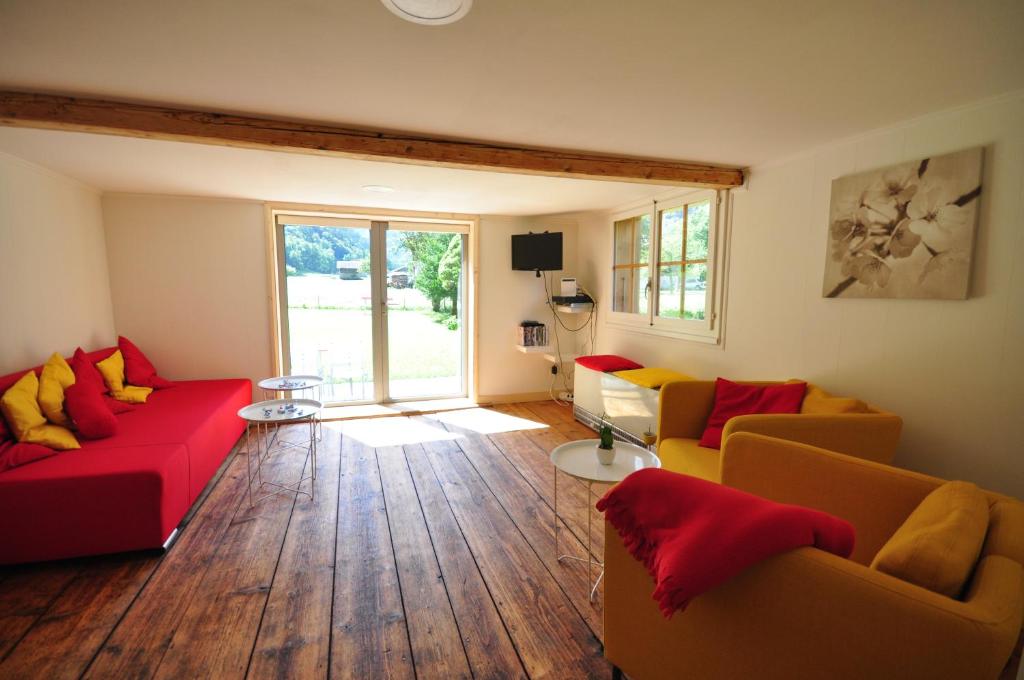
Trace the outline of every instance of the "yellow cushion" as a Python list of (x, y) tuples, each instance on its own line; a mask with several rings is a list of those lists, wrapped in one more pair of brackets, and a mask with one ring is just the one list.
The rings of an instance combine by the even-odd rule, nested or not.
[(949, 597), (958, 597), (977, 561), (987, 532), (989, 520), (989, 507), (985, 494), (972, 483), (954, 481), (945, 483), (927, 495), (902, 525), (877, 554), (871, 564), (872, 568)]
[(721, 478), (720, 464), (721, 458), (719, 450), (698, 446), (699, 439), (677, 438), (670, 438), (662, 441), (657, 450), (657, 454), (662, 463), (663, 468), (671, 471), (698, 477), (715, 482), (720, 482)]
[(125, 371), (123, 355), (117, 349), (111, 356), (96, 364), (112, 396), (119, 400), (132, 403), (143, 403), (151, 392), (153, 388), (125, 385)]
[(0, 408), (18, 441), (39, 444), (59, 450), (76, 449), (80, 447), (73, 434), (66, 428), (48, 423), (40, 408), (37, 398), (38, 394), (39, 382), (34, 372), (30, 370), (0, 397)]
[(667, 382), (682, 380), (692, 380), (692, 377), (686, 375), (669, 369), (661, 368), (642, 368), (613, 372), (614, 375), (635, 384), (652, 389), (658, 389)]
[(835, 397), (818, 387), (809, 384), (803, 401), (800, 412), (804, 414), (830, 415), (835, 414), (858, 413), (867, 413), (871, 411), (866, 403), (858, 399), (842, 397)]
[(63, 357), (58, 353), (54, 353), (43, 367), (39, 380), (39, 385), (37, 399), (44, 416), (53, 424), (69, 427), (71, 423), (63, 408), (64, 400), (64, 390), (75, 383), (74, 373)]

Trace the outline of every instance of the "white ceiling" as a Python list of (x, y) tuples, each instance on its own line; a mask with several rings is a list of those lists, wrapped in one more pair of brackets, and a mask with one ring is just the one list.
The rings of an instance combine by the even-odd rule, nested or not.
[[(1024, 87), (1024, 3), (1019, 0), (782, 0), (775, 2), (683, 0), (478, 0), (464, 20), (450, 26), (422, 26), (401, 21), (376, 0), (0, 0), (0, 87), (160, 102), (190, 107), (360, 125), (514, 143), (644, 155), (749, 166), (898, 121)], [(150, 161), (129, 163), (133, 173), (154, 174)], [(115, 180), (109, 167), (80, 170)], [(290, 156), (263, 162), (306, 165)], [(355, 166), (337, 168), (339, 174), (354, 172)], [(225, 190), (238, 191), (221, 175)]]
[[(346, 206), (507, 215), (535, 215), (605, 209), (637, 201), (665, 191), (665, 186), (582, 180), (437, 168), (195, 144), (55, 131), (0, 127), (0, 150), (25, 159), (106, 191), (219, 197)], [(396, 190), (383, 195), (362, 190), (363, 185), (387, 185)]]

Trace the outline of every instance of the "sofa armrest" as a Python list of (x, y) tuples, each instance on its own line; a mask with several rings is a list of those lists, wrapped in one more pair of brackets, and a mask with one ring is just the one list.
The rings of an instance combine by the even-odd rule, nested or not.
[(890, 463), (895, 455), (903, 422), (899, 416), (883, 413), (865, 414), (837, 414), (823, 415), (801, 414), (764, 414), (737, 416), (728, 421), (723, 431), (723, 441), (735, 432), (750, 432), (799, 442), (841, 453), (882, 463)]
[(927, 494), (943, 483), (940, 479), (795, 442), (743, 432), (730, 436), (723, 446), (721, 464), (722, 483), (775, 501), (813, 508), (838, 516), (852, 523), (857, 531), (853, 560), (867, 564)]
[(688, 380), (670, 382), (663, 385), (659, 393), (658, 436), (658, 445), (664, 439), (677, 438), (700, 439), (714, 403), (715, 382)]
[(606, 563), (605, 650), (608, 660), (636, 678), (723, 678), (727, 677), (852, 679), (859, 678), (995, 678), (1012, 651), (1021, 622), (1022, 570), (1018, 563), (995, 555), (982, 560), (966, 602), (953, 600), (813, 548), (803, 548), (770, 558), (693, 600), (686, 610), (665, 621), (650, 596), (654, 586), (642, 565), (631, 558), (612, 528), (607, 526)]

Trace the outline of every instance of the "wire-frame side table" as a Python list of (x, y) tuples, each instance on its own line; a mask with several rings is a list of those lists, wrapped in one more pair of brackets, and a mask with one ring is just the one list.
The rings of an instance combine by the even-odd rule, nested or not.
[[(257, 386), (261, 389), (264, 400), (289, 397), (310, 398), (318, 402), (323, 402), (322, 391), (324, 380), (320, 375), (288, 375), (266, 378), (258, 382)], [(322, 410), (317, 416), (317, 439), (322, 441)]]
[[(645, 448), (630, 443), (619, 441), (615, 442), (616, 457), (611, 465), (603, 465), (597, 460), (596, 449), (600, 439), (571, 441), (552, 450), (550, 459), (554, 466), (554, 553), (558, 562), (572, 560), (586, 563), (588, 567), (588, 582), (590, 586), (590, 601), (594, 600), (597, 589), (604, 575), (604, 562), (594, 559), (592, 542), (593, 504), (590, 500), (593, 483), (617, 483), (636, 470), (652, 467), (661, 468), (660, 458)], [(587, 529), (586, 558), (568, 554), (559, 554), (558, 540), (559, 522), (568, 525), (558, 514), (558, 471), (587, 483)], [(593, 576), (595, 567), (599, 570), (596, 581)]]
[[(310, 399), (274, 399), (254, 403), (239, 410), (238, 415), (246, 421), (246, 442), (248, 493), (250, 506), (268, 497), (283, 493), (303, 494), (314, 500), (315, 494), (318, 416), (322, 408), (321, 402)], [(303, 472), (298, 481), (292, 484), (264, 479), (263, 467), (273, 451), (296, 449), (305, 452)], [(287, 425), (304, 425), (308, 427), (308, 443), (287, 442), (279, 437), (279, 428)], [(259, 494), (266, 486), (275, 489), (254, 498), (254, 493)], [(309, 491), (302, 490), (302, 484), (309, 481)], [(310, 471), (305, 473), (307, 463)]]

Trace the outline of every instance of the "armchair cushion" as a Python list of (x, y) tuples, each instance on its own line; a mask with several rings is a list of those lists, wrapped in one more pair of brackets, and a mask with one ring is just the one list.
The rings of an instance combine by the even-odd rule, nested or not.
[(870, 409), (866, 403), (859, 399), (844, 397), (835, 397), (817, 386), (809, 385), (799, 412), (803, 414), (815, 414), (824, 415), (858, 413), (869, 413)]
[(966, 482), (947, 482), (928, 494), (879, 552), (871, 563), (872, 568), (944, 595), (955, 598), (960, 595), (979, 557), (989, 524), (989, 505), (983, 492), (974, 485)]

